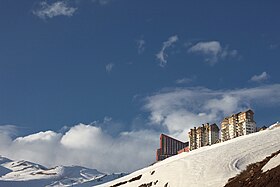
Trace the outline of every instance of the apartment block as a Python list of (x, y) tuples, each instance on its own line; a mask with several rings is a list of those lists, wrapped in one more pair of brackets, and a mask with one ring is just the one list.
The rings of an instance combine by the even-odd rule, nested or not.
[(214, 144), (218, 142), (219, 142), (219, 127), (215, 124), (210, 125), (209, 123), (202, 124), (202, 126), (196, 127), (195, 127), (189, 131), (188, 136), (189, 134), (189, 146), (190, 150), (192, 150), (205, 146)]
[(188, 149), (183, 149), (189, 146), (189, 142), (182, 142), (164, 134), (161, 134), (160, 137), (160, 147), (156, 152), (156, 159), (157, 161), (164, 160), (164, 159), (174, 155), (178, 154), (178, 151), (186, 150)]
[(221, 141), (226, 141), (234, 138), (237, 137), (249, 134), (256, 132), (256, 123), (254, 120), (254, 112), (251, 110), (247, 110), (247, 111), (236, 113), (238, 114), (232, 114), (232, 115), (225, 118), (223, 120), (221, 123)]

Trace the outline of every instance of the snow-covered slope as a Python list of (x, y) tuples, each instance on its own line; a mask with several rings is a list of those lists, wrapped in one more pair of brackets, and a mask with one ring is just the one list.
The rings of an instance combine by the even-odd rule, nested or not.
[(52, 168), (47, 168), (43, 166), (33, 163), (25, 161), (13, 161), (8, 159), (4, 157), (0, 157), (0, 186), (62, 186), (92, 186), (106, 182), (120, 177), (125, 174), (112, 174), (108, 175), (100, 172), (95, 169), (89, 169), (84, 167), (76, 166), (59, 166)]
[(279, 150), (280, 150), (280, 128), (273, 128), (249, 135), (240, 137), (229, 141), (201, 148), (187, 153), (183, 153), (172, 157), (146, 168), (142, 169), (124, 177), (99, 186), (100, 187), (106, 186), (132, 187), (139, 186), (143, 187), (147, 186), (174, 187), (183, 187), (187, 186), (191, 187), (198, 186), (204, 187), (207, 186), (216, 187), (223, 186), (227, 183), (228, 179), (237, 175), (240, 171), (245, 169), (247, 165), (263, 160), (266, 157)]
[(275, 156), (271, 159), (269, 161), (262, 169), (263, 172), (265, 172), (274, 168), (275, 168), (280, 165), (280, 154), (279, 154)]

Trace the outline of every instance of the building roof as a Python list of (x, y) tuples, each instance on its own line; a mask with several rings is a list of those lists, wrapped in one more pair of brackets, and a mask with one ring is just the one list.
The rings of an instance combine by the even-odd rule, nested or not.
[(229, 116), (224, 118), (224, 120), (228, 120), (228, 118), (239, 115), (240, 114), (249, 112), (254, 114), (253, 110), (251, 109), (249, 109), (247, 110), (233, 114), (232, 114)]
[(210, 126), (218, 129), (219, 131), (219, 128), (216, 123), (212, 124)]
[(174, 140), (185, 144), (189, 142), (183, 142), (174, 138), (169, 136), (165, 134), (161, 134), (161, 136), (164, 136)]

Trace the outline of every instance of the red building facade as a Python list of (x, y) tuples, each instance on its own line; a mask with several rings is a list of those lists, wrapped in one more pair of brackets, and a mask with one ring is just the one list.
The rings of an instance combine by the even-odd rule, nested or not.
[(189, 143), (187, 142), (185, 143), (168, 136), (163, 134), (161, 134), (160, 137), (160, 147), (161, 148), (157, 149), (156, 155), (156, 159), (157, 161), (164, 160), (164, 159), (177, 154), (179, 150), (181, 150), (187, 147), (188, 147)]
[(189, 152), (190, 150), (189, 151), (189, 147), (189, 146), (182, 149), (177, 152), (179, 154), (185, 152)]

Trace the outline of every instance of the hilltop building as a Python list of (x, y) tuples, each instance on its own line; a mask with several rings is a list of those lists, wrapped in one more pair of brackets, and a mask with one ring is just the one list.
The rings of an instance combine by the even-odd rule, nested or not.
[[(183, 152), (187, 152), (201, 147), (210, 145), (218, 143), (222, 141), (222, 142), (241, 136), (253, 133), (257, 131), (256, 124), (254, 120), (254, 113), (251, 109), (246, 111), (237, 113), (227, 117), (225, 117), (221, 123), (221, 140), (219, 137), (220, 129), (215, 123), (210, 125), (209, 123), (203, 124), (201, 126), (192, 128), (188, 133), (189, 138), (189, 142), (182, 142), (171, 137), (163, 134), (160, 135), (160, 148), (156, 152), (156, 160), (159, 161), (174, 155), (179, 154)], [(280, 126), (279, 121), (269, 128), (273, 128), (275, 126)], [(263, 127), (259, 129), (262, 130), (267, 127)]]
[(187, 150), (188, 149), (183, 149), (189, 146), (189, 142), (182, 142), (166, 135), (165, 134), (161, 134), (160, 137), (160, 147), (161, 148), (157, 149), (156, 155), (156, 159), (157, 161), (164, 160), (164, 159), (174, 155), (178, 154), (178, 151), (183, 152)]
[(221, 124), (221, 142), (226, 141), (234, 138), (237, 137), (249, 134), (256, 132), (256, 123), (254, 120), (254, 112), (251, 110), (247, 110), (247, 111), (236, 113), (238, 114), (232, 114), (231, 116), (224, 118)]
[(189, 144), (190, 150), (192, 150), (205, 146), (214, 144), (219, 142), (219, 127), (215, 124), (210, 125), (211, 124), (207, 123), (201, 125), (203, 126), (195, 127), (189, 131), (188, 136), (189, 134)]

